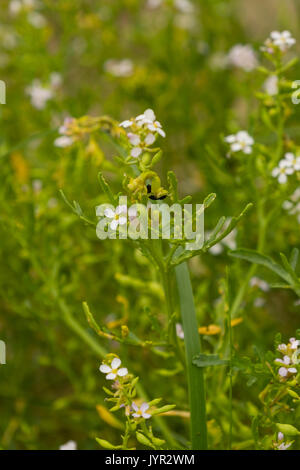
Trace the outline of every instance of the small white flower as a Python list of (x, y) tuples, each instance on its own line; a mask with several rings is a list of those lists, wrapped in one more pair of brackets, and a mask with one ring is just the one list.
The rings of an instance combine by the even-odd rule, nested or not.
[(141, 140), (139, 135), (132, 133), (128, 133), (127, 135), (131, 144), (134, 146), (136, 146), (140, 144)]
[(251, 288), (252, 287), (257, 286), (259, 288), (263, 291), (265, 292), (269, 291), (269, 284), (266, 282), (257, 277), (252, 277), (250, 281)]
[(186, 14), (190, 14), (194, 12), (194, 5), (188, 0), (175, 0), (174, 3), (175, 7), (181, 12)]
[(117, 376), (122, 377), (127, 376), (128, 372), (127, 368), (120, 368), (121, 362), (122, 361), (118, 358), (114, 358), (111, 363), (111, 367), (106, 364), (102, 364), (99, 369), (102, 373), (107, 374), (106, 377), (107, 380), (114, 380)]
[(300, 171), (300, 158), (299, 156), (295, 156), (293, 153), (289, 152), (285, 154), (284, 158), (287, 163), (287, 166), (291, 167), (296, 171)]
[(116, 77), (128, 77), (132, 75), (133, 73), (133, 64), (131, 60), (129, 59), (116, 60), (114, 59), (110, 59), (105, 62), (104, 67), (105, 71)]
[(270, 75), (265, 81), (263, 85), (263, 88), (266, 93), (271, 96), (277, 95), (278, 93), (278, 77), (275, 75)]
[(286, 443), (288, 444), (282, 443), (278, 446), (278, 450), (286, 450), (293, 444), (291, 443)]
[(236, 152), (241, 151), (246, 154), (251, 154), (252, 152), (252, 146), (254, 143), (254, 139), (249, 135), (247, 131), (240, 131), (236, 134), (225, 137), (225, 141), (230, 144), (230, 147), (232, 152)]
[(245, 45), (237, 44), (231, 48), (228, 54), (228, 63), (236, 67), (241, 68), (248, 72), (252, 71), (257, 67), (258, 63), (255, 53), (253, 49), (250, 45)]
[(289, 365), (291, 362), (291, 360), (289, 356), (286, 355), (282, 358), (284, 359), (278, 359), (280, 358), (275, 359), (275, 362), (280, 363), (285, 365)]
[(141, 155), (142, 151), (142, 148), (140, 147), (135, 147), (131, 150), (130, 154), (132, 157), (137, 158)]
[(297, 373), (297, 369), (293, 367), (289, 368), (285, 367), (280, 367), (278, 371), (279, 376), (283, 378), (287, 377), (288, 375), (292, 375)]
[(71, 440), (67, 442), (59, 447), (59, 450), (64, 450), (62, 451), (71, 450), (77, 450), (77, 443), (75, 441)]
[(289, 340), (291, 349), (296, 350), (297, 350), (299, 345), (300, 345), (300, 341), (295, 339), (296, 338), (290, 338)]
[(144, 113), (136, 117), (136, 120), (139, 126), (145, 125), (151, 132), (155, 132), (159, 133), (162, 137), (165, 137), (166, 135), (162, 128), (162, 126), (160, 122), (156, 120), (155, 112), (151, 109), (147, 109)]
[(295, 44), (296, 40), (292, 37), (290, 32), (288, 31), (279, 32), (277, 31), (273, 31), (270, 35), (272, 41), (274, 45), (278, 47), (281, 51), (285, 51), (293, 45)]
[(183, 339), (184, 339), (184, 333), (182, 325), (180, 323), (176, 323), (176, 334), (178, 338)]
[(294, 173), (294, 169), (288, 165), (288, 163), (286, 160), (282, 159), (279, 163), (278, 167), (274, 168), (272, 172), (272, 176), (278, 178), (278, 182), (281, 184), (283, 184), (287, 182), (287, 176), (292, 174)]
[(277, 349), (279, 349), (277, 350), (283, 353), (287, 351), (287, 345), (283, 343), (279, 345), (278, 345)]
[(132, 414), (133, 417), (138, 418), (144, 417), (142, 418), (147, 419), (151, 418), (151, 414), (145, 412), (149, 409), (149, 404), (145, 402), (139, 407), (134, 403), (136, 402), (132, 402), (132, 407), (135, 412), (135, 413)]
[(74, 141), (73, 141), (72, 137), (64, 135), (63, 135), (54, 140), (54, 144), (56, 147), (60, 147), (63, 148), (68, 147), (72, 145)]
[(105, 209), (104, 213), (107, 218), (112, 219), (113, 219), (111, 223), (110, 224), (110, 228), (115, 231), (118, 226), (119, 225), (123, 225), (127, 223), (127, 206), (125, 205), (120, 205), (118, 206), (117, 206), (115, 210), (114, 210), (110, 208)]
[(34, 27), (38, 29), (40, 29), (46, 26), (47, 24), (46, 18), (41, 14), (39, 12), (33, 11), (29, 13), (27, 17), (29, 23)]
[(118, 125), (121, 127), (126, 128), (131, 127), (134, 123), (134, 121), (132, 120), (125, 120)]
[(155, 135), (151, 133), (150, 133), (146, 136), (145, 140), (145, 144), (148, 146), (152, 145), (154, 143), (155, 139)]
[(53, 94), (52, 90), (41, 85), (41, 82), (38, 80), (34, 80), (32, 84), (25, 89), (26, 93), (30, 96), (32, 105), (37, 109), (41, 110), (44, 109), (48, 101), (53, 98)]
[(284, 434), (282, 432), (278, 432), (278, 436), (277, 437), (279, 441), (283, 440), (284, 438)]

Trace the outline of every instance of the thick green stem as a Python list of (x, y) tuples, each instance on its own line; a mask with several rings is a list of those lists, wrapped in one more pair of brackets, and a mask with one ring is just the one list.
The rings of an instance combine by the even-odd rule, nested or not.
[(183, 325), (186, 356), (189, 394), (190, 414), (191, 444), (193, 450), (207, 450), (207, 445), (206, 407), (205, 387), (204, 380), (203, 369), (195, 366), (192, 362), (195, 355), (199, 354), (201, 349), (193, 295), (189, 272), (186, 262), (176, 267), (176, 274), (180, 303), (181, 314)]

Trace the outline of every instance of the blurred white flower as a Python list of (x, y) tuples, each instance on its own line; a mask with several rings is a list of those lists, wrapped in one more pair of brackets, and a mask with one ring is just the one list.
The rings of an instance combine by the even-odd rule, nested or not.
[(293, 174), (295, 170), (291, 167), (290, 167), (287, 161), (288, 160), (282, 159), (279, 163), (278, 167), (274, 168), (272, 171), (272, 176), (276, 178), (278, 178), (278, 183), (283, 184), (287, 182), (287, 176)]
[(155, 9), (162, 5), (163, 1), (164, 0), (148, 0), (147, 3), (147, 7), (151, 9)]
[(270, 75), (265, 81), (263, 85), (263, 88), (266, 93), (271, 96), (277, 95), (278, 93), (278, 77), (275, 75)]
[(174, 4), (177, 9), (181, 12), (184, 13), (193, 13), (194, 11), (194, 5), (188, 0), (174, 0)]
[(75, 441), (71, 440), (67, 442), (59, 447), (60, 450), (77, 450), (77, 443)]
[(263, 291), (265, 292), (269, 291), (270, 288), (268, 283), (264, 281), (257, 277), (252, 277), (250, 280), (250, 285), (251, 287), (255, 287), (255, 286), (259, 288)]
[(283, 209), (287, 211), (291, 215), (297, 215), (297, 219), (300, 225), (300, 188), (299, 186), (290, 197), (289, 200), (284, 201), (282, 205)]
[[(214, 255), (218, 255), (222, 253), (225, 246), (231, 250), (235, 250), (237, 246), (236, 241), (237, 230), (235, 229), (234, 229), (220, 242), (216, 244), (209, 249), (209, 252)], [(227, 222), (224, 226), (224, 231), (228, 226), (229, 222)]]
[(296, 171), (300, 171), (300, 156), (295, 156), (293, 153), (289, 152), (285, 154), (284, 159), (287, 163), (288, 166), (293, 168)]
[(292, 444), (292, 442), (286, 442), (288, 443), (283, 442), (284, 438), (284, 434), (282, 432), (278, 432), (277, 438), (278, 442), (274, 443), (275, 444), (275, 448), (277, 448), (277, 450), (285, 450), (289, 448)]
[(28, 22), (34, 27), (38, 29), (40, 29), (46, 26), (47, 22), (45, 17), (40, 13), (35, 11), (33, 11), (29, 13), (27, 17)]
[(65, 148), (71, 146), (74, 142), (72, 137), (64, 135), (61, 136), (55, 139), (54, 144), (57, 147), (61, 148)]
[(258, 63), (255, 53), (253, 49), (250, 45), (245, 45), (237, 44), (231, 48), (228, 54), (228, 63), (236, 67), (241, 68), (248, 72), (252, 71), (257, 67)]
[[(115, 210), (114, 210), (110, 208), (105, 209), (104, 213), (107, 218), (112, 219), (111, 224), (110, 222), (110, 227), (112, 230), (116, 230), (116, 229), (119, 225), (123, 225), (127, 223), (127, 206), (125, 205), (121, 205), (117, 206)], [(117, 360), (121, 363), (121, 362), (118, 358)]]
[(176, 323), (176, 334), (178, 338), (183, 339), (184, 339), (184, 333), (183, 329), (182, 324), (178, 323)]
[(160, 122), (156, 120), (155, 112), (151, 109), (147, 109), (143, 114), (136, 117), (136, 121), (138, 122), (138, 125), (145, 125), (149, 130), (153, 132), (157, 132), (159, 134), (163, 137), (167, 136), (166, 135), (162, 128), (162, 126)]
[(40, 109), (44, 109), (48, 101), (53, 98), (53, 92), (50, 88), (46, 87), (41, 84), (40, 80), (36, 79), (35, 79), (30, 86), (27, 87), (25, 91), (30, 96), (32, 105), (37, 109), (42, 110)]
[(240, 131), (236, 134), (225, 137), (225, 141), (230, 144), (230, 148), (232, 152), (236, 152), (241, 151), (246, 154), (251, 154), (252, 152), (252, 146), (254, 143), (254, 139), (249, 135), (247, 131)]
[(127, 368), (120, 368), (121, 362), (122, 361), (118, 358), (114, 358), (111, 363), (111, 367), (106, 364), (101, 364), (100, 368), (99, 369), (102, 373), (107, 374), (106, 377), (107, 380), (114, 380), (117, 376), (122, 377), (127, 376), (128, 372)]
[(136, 418), (141, 418), (147, 419), (151, 418), (151, 414), (145, 412), (149, 409), (149, 404), (145, 402), (139, 407), (137, 406), (135, 402), (132, 402), (132, 407), (135, 412), (131, 415)]
[(109, 59), (104, 63), (104, 67), (105, 71), (116, 77), (128, 77), (132, 75), (133, 71), (133, 64), (131, 60), (129, 59), (116, 60), (114, 59)]

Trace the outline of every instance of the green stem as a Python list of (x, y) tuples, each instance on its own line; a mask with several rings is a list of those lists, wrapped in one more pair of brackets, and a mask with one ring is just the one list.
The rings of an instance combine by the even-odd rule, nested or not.
[(201, 349), (193, 295), (189, 272), (186, 262), (176, 267), (176, 274), (180, 303), (180, 307), (183, 325), (186, 354), (186, 359), (188, 380), (190, 411), (191, 416), (190, 421), (190, 426), (192, 450), (207, 450), (207, 445), (206, 407), (205, 396), (205, 386), (204, 382), (203, 369), (195, 366), (192, 362), (195, 355), (199, 354)]

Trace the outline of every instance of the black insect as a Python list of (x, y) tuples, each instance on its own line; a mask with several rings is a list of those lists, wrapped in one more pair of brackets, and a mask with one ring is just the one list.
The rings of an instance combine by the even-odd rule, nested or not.
[(151, 184), (147, 184), (147, 191), (149, 199), (154, 200), (162, 200), (166, 198), (167, 196), (168, 195), (163, 195), (160, 197), (155, 196), (152, 192)]

